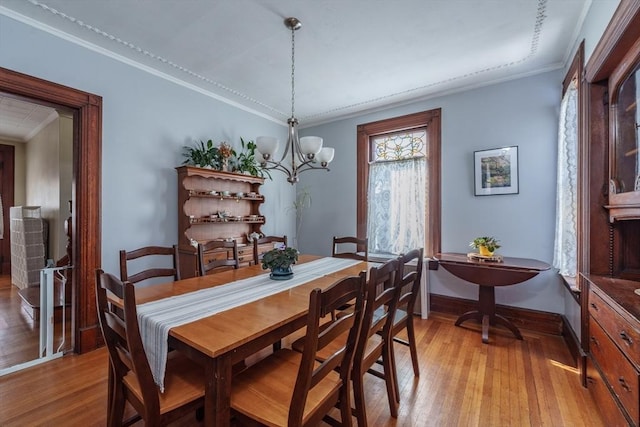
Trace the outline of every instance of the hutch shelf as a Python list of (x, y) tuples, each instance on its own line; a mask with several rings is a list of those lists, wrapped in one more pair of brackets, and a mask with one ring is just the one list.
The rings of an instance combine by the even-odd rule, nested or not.
[[(261, 233), (261, 228), (267, 219), (260, 212), (260, 206), (264, 201), (264, 197), (259, 192), (265, 178), (188, 166), (181, 166), (177, 168), (178, 178), (178, 241), (181, 273), (184, 278), (197, 275), (197, 261), (196, 250), (197, 244), (213, 240), (223, 240), (234, 239), (238, 244), (239, 257), (242, 264), (250, 263), (253, 259), (253, 248), (248, 236), (252, 233)], [(225, 253), (214, 256), (230, 256)]]

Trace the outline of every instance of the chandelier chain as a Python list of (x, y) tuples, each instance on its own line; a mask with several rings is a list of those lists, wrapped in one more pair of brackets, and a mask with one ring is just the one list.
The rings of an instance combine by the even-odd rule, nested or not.
[(292, 42), (291, 55), (291, 110), (291, 117), (294, 118), (295, 116), (295, 111), (294, 107), (295, 99), (295, 27), (291, 27), (291, 38)]

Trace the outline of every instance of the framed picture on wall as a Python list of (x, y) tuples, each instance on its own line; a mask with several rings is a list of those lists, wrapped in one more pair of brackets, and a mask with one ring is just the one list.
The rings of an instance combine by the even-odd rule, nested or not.
[(516, 194), (519, 192), (518, 179), (518, 146), (511, 146), (500, 148), (477, 151), (474, 152), (474, 170), (475, 196), (510, 194)]

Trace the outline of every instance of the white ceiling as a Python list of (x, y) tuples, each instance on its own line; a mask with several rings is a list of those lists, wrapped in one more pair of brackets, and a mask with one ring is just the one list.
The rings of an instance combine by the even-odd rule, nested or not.
[(190, 0), (0, 0), (0, 13), (38, 25), (99, 50), (104, 50), (172, 79), (280, 122), (285, 121), (291, 111), (291, 32), (284, 26), (283, 19), (293, 15), (302, 21), (302, 29), (296, 32), (296, 115), (303, 127), (362, 112), (560, 68), (566, 63), (591, 0)]

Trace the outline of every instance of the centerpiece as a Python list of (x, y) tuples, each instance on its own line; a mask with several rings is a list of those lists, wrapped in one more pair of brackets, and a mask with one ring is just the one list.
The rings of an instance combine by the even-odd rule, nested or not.
[(468, 245), (479, 250), (481, 256), (489, 257), (493, 256), (494, 252), (501, 246), (496, 238), (492, 237), (477, 237)]
[(298, 260), (298, 253), (297, 249), (290, 247), (285, 247), (281, 248), (276, 248), (265, 253), (264, 254), (262, 260), (262, 269), (271, 269), (270, 278), (276, 280), (285, 280), (289, 279), (293, 276), (293, 272), (291, 266), (293, 264)]

